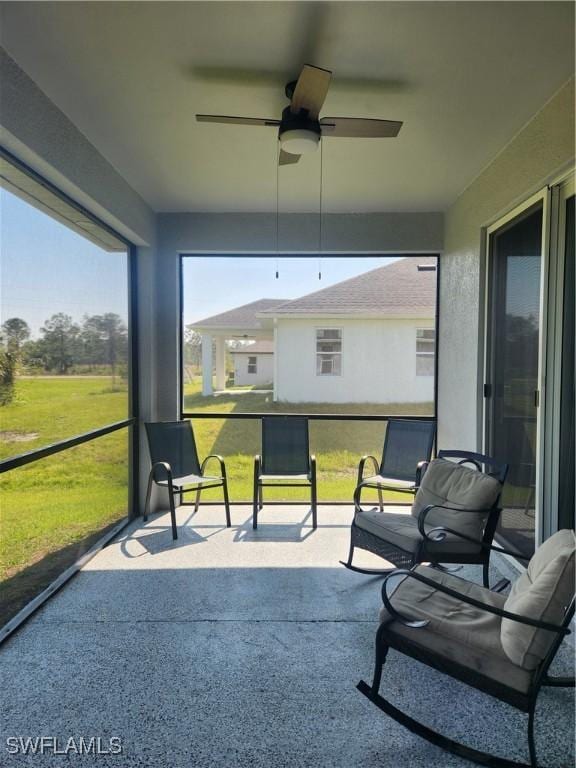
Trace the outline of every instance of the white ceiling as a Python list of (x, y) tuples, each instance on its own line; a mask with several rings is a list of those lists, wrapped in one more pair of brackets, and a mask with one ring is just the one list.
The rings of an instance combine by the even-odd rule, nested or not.
[[(326, 116), (356, 116), (399, 119), (405, 123), (397, 140), (324, 139), (323, 161), (323, 208), (332, 212), (444, 210), (574, 71), (574, 4), (567, 2), (339, 2), (335, 3), (237, 2), (11, 2), (2, 4), (3, 44), (9, 53), (156, 211), (272, 211), (276, 204), (275, 129), (196, 124), (195, 112), (278, 118), (286, 102), (282, 89), (305, 61), (333, 70), (333, 83), (322, 114)], [(318, 210), (319, 153), (279, 170), (280, 210)]]

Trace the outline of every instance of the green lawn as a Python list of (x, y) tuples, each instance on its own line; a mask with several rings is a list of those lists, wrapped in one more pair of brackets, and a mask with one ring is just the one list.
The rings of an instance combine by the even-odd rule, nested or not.
[[(0, 615), (0, 623), (6, 620), (47, 585), (97, 539), (106, 528), (126, 515), (128, 494), (127, 429), (101, 438), (3, 474), (0, 478), (0, 574), (3, 606)], [(127, 417), (126, 391), (112, 391), (109, 377), (58, 378), (38, 377), (17, 381), (15, 402), (0, 408), (1, 457), (19, 454)], [(14, 438), (32, 436), (34, 439), (22, 441)]]
[[(352, 499), (359, 458), (366, 453), (381, 456), (386, 422), (340, 421), (310, 421), (311, 452), (316, 455), (318, 472), (318, 496), (321, 501), (347, 501)], [(201, 458), (215, 452), (225, 457), (229, 481), (231, 499), (236, 500), (250, 500), (252, 492), (253, 456), (260, 451), (260, 424), (258, 420), (192, 420)], [(237, 396), (230, 394), (206, 397), (202, 396), (200, 380), (185, 386), (184, 409), (190, 412), (244, 413), (251, 412), (332, 413), (336, 412), (371, 415), (378, 414), (429, 415), (433, 413), (432, 404), (407, 405), (403, 404), (378, 405), (372, 404), (326, 404), (310, 403), (292, 404), (274, 403), (271, 394), (248, 393)], [(308, 499), (307, 491), (299, 489), (267, 490), (266, 497), (270, 499)], [(220, 489), (206, 491), (202, 498), (221, 499)], [(407, 499), (404, 495), (391, 493), (386, 497), (391, 500)], [(366, 493), (366, 499), (376, 497)]]

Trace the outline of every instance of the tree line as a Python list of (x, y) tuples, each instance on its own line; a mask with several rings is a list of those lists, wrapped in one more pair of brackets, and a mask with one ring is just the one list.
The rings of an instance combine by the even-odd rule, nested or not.
[(25, 320), (15, 317), (7, 319), (0, 327), (0, 405), (12, 401), (14, 384), (19, 372), (65, 375), (77, 371), (83, 372), (104, 365), (115, 381), (117, 375), (125, 377), (127, 373), (128, 330), (121, 317), (115, 313), (105, 313), (101, 315), (84, 316), (81, 322), (75, 322), (72, 317), (64, 313), (57, 313), (48, 318), (40, 329), (40, 337), (32, 340), (30, 327)]

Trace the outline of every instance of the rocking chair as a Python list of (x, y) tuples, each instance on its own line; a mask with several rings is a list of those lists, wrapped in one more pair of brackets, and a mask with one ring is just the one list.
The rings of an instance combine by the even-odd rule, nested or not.
[[(355, 548), (364, 549), (383, 558), (397, 567), (407, 568), (426, 561), (444, 569), (444, 563), (479, 564), (483, 566), (484, 587), (488, 587), (489, 560), (492, 541), (501, 511), (499, 501), (508, 466), (481, 454), (457, 450), (439, 451), (438, 458), (431, 461), (422, 478), (409, 514), (381, 510), (376, 507), (364, 510), (360, 505), (361, 483), (356, 489), (354, 497), (355, 513), (351, 528), (350, 548), (347, 562), (340, 561), (350, 570), (371, 575), (388, 574), (392, 569), (365, 569), (352, 564)], [(430, 531), (435, 531), (435, 536), (429, 536)]]
[[(381, 710), (414, 733), (436, 745), (461, 757), (491, 768), (538, 768), (534, 735), (534, 711), (541, 686), (574, 687), (574, 678), (549, 676), (548, 671), (565, 635), (570, 634), (569, 625), (574, 614), (575, 540), (574, 531), (561, 530), (546, 541), (534, 554), (527, 569), (514, 584), (508, 597), (452, 575), (419, 565), (410, 570), (397, 570), (385, 578), (382, 589), (383, 607), (376, 639), (376, 660), (372, 686), (361, 680), (357, 688)], [(528, 715), (529, 765), (494, 756), (457, 742), (418, 722), (394, 706), (379, 693), (383, 667), (389, 647), (510, 705)], [(392, 578), (396, 583), (395, 588), (388, 590)]]

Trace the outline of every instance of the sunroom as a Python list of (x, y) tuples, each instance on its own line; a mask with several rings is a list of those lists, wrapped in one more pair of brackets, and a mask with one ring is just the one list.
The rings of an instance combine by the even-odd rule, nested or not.
[[(494, 542), (527, 558), (557, 531), (575, 528), (574, 4), (567, 2), (240, 2), (1, 2), (1, 293), (0, 326), (1, 655), (5, 666), (1, 765), (240, 766), (463, 766), (470, 763), (414, 736), (370, 705), (354, 686), (371, 675), (382, 580), (345, 570), (360, 456), (381, 455), (391, 419), (433, 424), (434, 454), (447, 449), (484, 454), (509, 465)], [(396, 654), (390, 663), (390, 694), (417, 718), (455, 739), (525, 764), (527, 752), (519, 714), (442, 674)], [(142, 520), (151, 464), (145, 423), (191, 421), (200, 460), (216, 453), (226, 462), (233, 525), (225, 526), (221, 488), (207, 489), (195, 505), (176, 508), (178, 539), (172, 540), (166, 490), (155, 486), (150, 518)], [(272, 415), (306, 422), (318, 467), (318, 527), (313, 530), (308, 488), (266, 488), (257, 531), (252, 528), (254, 455), (262, 452), (261, 426)], [(573, 697), (557, 688), (540, 697), (534, 731), (543, 766), (571, 766)], [(295, 83), (306, 68), (326, 85), (316, 135), (293, 136), (280, 117), (303, 92)], [(496, 553), (490, 559), (490, 582), (515, 581), (525, 573), (526, 560)], [(569, 635), (557, 654), (558, 675), (569, 675), (574, 643)], [(405, 493), (388, 492), (385, 509), (410, 512)], [(481, 585), (480, 568), (466, 564), (458, 576)], [(335, 114), (371, 123), (359, 129)], [(378, 120), (389, 133), (367, 134)], [(361, 563), (371, 567), (377, 559), (363, 551)]]

